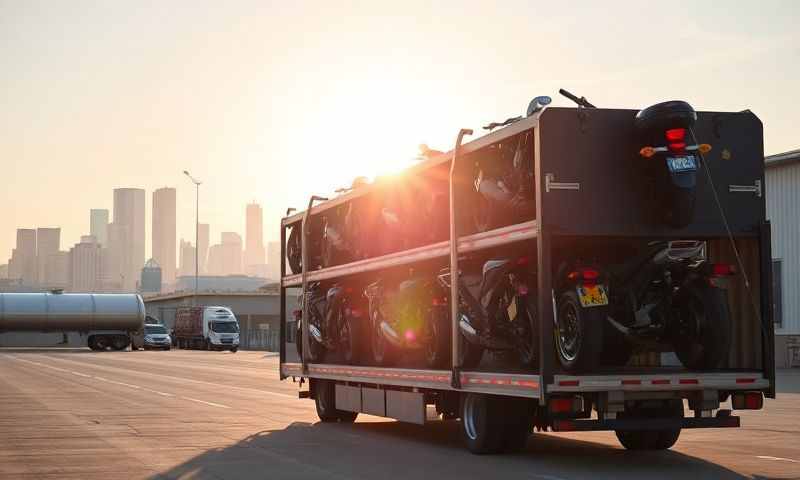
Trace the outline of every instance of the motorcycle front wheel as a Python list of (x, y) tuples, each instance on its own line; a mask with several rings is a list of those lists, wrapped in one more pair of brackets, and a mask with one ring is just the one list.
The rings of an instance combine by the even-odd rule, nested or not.
[(714, 287), (699, 281), (686, 289), (683, 295), (675, 300), (676, 307), (672, 320), (675, 352), (682, 364), (690, 369), (708, 369), (719, 368), (728, 357), (731, 341), (731, 321), (726, 290)]
[(286, 254), (290, 269), (292, 273), (297, 274), (302, 272), (302, 264), (301, 237), (300, 233), (301, 229), (301, 224), (296, 224), (295, 226), (291, 227), (286, 247)]
[(554, 332), (557, 356), (560, 363), (565, 370), (571, 373), (580, 373), (588, 371), (597, 365), (602, 349), (603, 334), (602, 330), (607, 314), (607, 308), (602, 306), (586, 307), (582, 306), (575, 291), (571, 290), (561, 294), (558, 299), (556, 325)]

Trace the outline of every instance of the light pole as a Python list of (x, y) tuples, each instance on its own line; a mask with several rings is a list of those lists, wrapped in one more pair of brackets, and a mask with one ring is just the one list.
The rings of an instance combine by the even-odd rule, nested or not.
[(195, 246), (195, 271), (194, 294), (194, 305), (197, 306), (198, 286), (199, 262), (199, 211), (199, 187), (202, 183), (197, 180), (186, 170), (182, 172), (196, 185), (196, 205)]

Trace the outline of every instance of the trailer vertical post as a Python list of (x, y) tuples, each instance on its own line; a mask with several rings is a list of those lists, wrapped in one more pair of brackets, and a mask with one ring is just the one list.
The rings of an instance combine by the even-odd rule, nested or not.
[(769, 398), (775, 398), (775, 343), (773, 309), (773, 291), (771, 245), (771, 226), (769, 221), (763, 221), (760, 226), (759, 249), (760, 263), (760, 293), (759, 297), (760, 301), (762, 342), (762, 366), (765, 376), (769, 381), (770, 386), (765, 395)]
[(459, 277), (458, 264), (458, 234), (456, 226), (457, 221), (455, 205), (456, 195), (456, 187), (454, 183), (454, 178), (456, 170), (456, 163), (460, 146), (465, 135), (472, 135), (473, 131), (469, 129), (461, 129), (458, 134), (452, 157), (449, 176), (449, 198), (450, 266), (451, 290), (450, 294), (451, 312), (451, 330), (452, 374), (451, 383), (454, 388), (460, 388), (460, 352), (458, 306), (458, 281)]
[(307, 297), (308, 251), (307, 238), (309, 234), (308, 230), (309, 226), (308, 222), (314, 202), (318, 200), (324, 201), (328, 198), (317, 196), (312, 196), (309, 201), (308, 206), (303, 216), (301, 227), (302, 288), (302, 303), (301, 307), (302, 311), (302, 323), (301, 327), (302, 337), (302, 369), (304, 374), (308, 374), (308, 353), (310, 346), (309, 339)]
[(544, 196), (545, 192), (545, 172), (543, 166), (541, 151), (541, 123), (534, 128), (534, 153), (536, 201), (536, 213), (538, 225), (537, 244), (537, 313), (539, 328), (539, 377), (540, 381), (539, 390), (539, 399), (540, 405), (546, 405), (546, 386), (552, 382), (554, 369), (553, 332), (555, 313), (552, 279), (552, 236), (550, 230), (546, 227), (547, 221)]
[[(279, 342), (279, 359), (281, 365), (286, 362), (286, 349), (285, 345), (287, 336), (286, 325), (287, 316), (286, 315), (286, 288), (283, 282), (285, 276), (286, 264), (286, 254), (285, 250), (286, 246), (286, 239), (285, 234), (286, 228), (282, 220), (280, 223), (280, 234), (279, 236), (281, 244), (280, 253), (281, 254), (279, 287), (280, 291), (280, 309)], [(282, 381), (285, 377), (283, 373), (283, 369), (279, 367), (279, 376)]]

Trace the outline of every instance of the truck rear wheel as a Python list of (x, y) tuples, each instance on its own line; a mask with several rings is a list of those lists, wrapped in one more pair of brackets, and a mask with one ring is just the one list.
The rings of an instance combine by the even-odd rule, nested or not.
[(529, 401), (523, 399), (500, 397), (474, 393), (467, 393), (462, 397), (461, 410), (462, 436), (467, 447), (474, 454), (491, 454), (521, 450), (526, 444), (528, 438), (532, 431), (532, 406)]
[[(617, 438), (624, 447), (629, 450), (663, 450), (671, 448), (677, 441), (682, 429), (672, 429), (670, 430), (619, 430), (615, 431)], [(682, 400), (674, 400), (659, 408), (639, 408), (635, 406), (626, 409), (626, 411), (617, 415), (621, 419), (644, 419), (667, 418), (683, 418), (684, 413)]]
[(121, 335), (117, 335), (112, 338), (111, 343), (112, 348), (117, 351), (121, 351), (126, 349), (130, 343), (129, 339), (125, 336)]
[(316, 409), (318, 416), (322, 422), (335, 422), (350, 423), (354, 422), (358, 414), (357, 412), (350, 412), (337, 409), (335, 405), (335, 383), (327, 380), (311, 379), (314, 393), (315, 403)]

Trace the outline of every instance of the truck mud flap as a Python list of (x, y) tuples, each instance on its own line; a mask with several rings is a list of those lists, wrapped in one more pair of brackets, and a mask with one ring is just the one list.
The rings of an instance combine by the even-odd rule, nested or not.
[(577, 431), (640, 430), (671, 430), (697, 428), (735, 428), (740, 427), (740, 417), (734, 416), (718, 416), (713, 418), (639, 419), (595, 420), (583, 420), (557, 419), (553, 421), (552, 430), (558, 432)]

